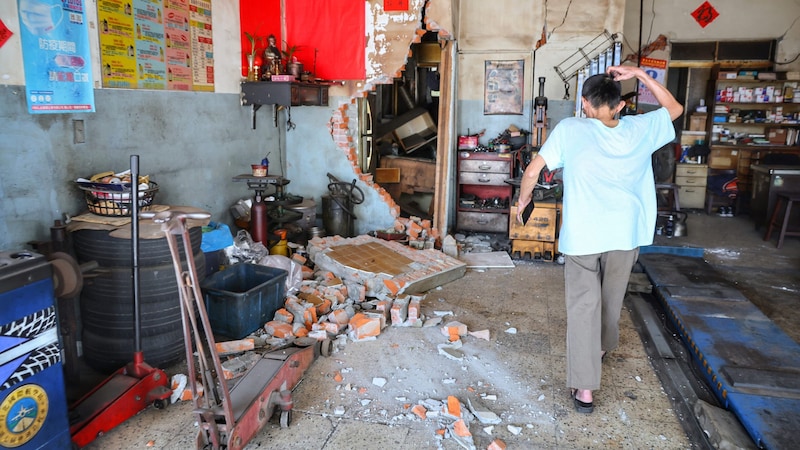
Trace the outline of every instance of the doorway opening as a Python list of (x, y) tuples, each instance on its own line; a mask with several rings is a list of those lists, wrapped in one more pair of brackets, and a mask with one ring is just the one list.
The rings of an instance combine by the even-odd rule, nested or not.
[(439, 67), (442, 53), (437, 33), (429, 31), (422, 36), (420, 42), (411, 45), (409, 58), (402, 72), (390, 84), (380, 85), (359, 100), (359, 122), (361, 130), (359, 144), (359, 164), (362, 172), (372, 174), (376, 182), (387, 191), (398, 205), (404, 217), (416, 216), (422, 219), (433, 219), (434, 206), (438, 134), (440, 79)]

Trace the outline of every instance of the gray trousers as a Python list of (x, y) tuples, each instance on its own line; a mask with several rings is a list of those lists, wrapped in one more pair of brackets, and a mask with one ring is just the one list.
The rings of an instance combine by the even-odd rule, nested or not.
[(596, 390), (600, 388), (601, 372), (601, 352), (615, 350), (619, 341), (619, 319), (632, 268), (638, 257), (638, 249), (623, 251), (613, 251), (597, 254), (565, 257), (565, 290), (567, 317), (567, 388)]

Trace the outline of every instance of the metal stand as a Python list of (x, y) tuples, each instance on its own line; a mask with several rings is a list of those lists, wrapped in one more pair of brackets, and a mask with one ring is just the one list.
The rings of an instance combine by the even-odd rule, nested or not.
[[(211, 216), (205, 213), (185, 213), (177, 211), (166, 211), (150, 215), (154, 221), (161, 224), (167, 238), (179, 287), (189, 383), (194, 405), (194, 412), (199, 427), (196, 443), (198, 449), (217, 449), (235, 450), (244, 448), (268, 421), (277, 407), (281, 410), (280, 426), (289, 427), (292, 407), (291, 391), (299, 382), (305, 371), (319, 354), (329, 355), (332, 344), (330, 340), (318, 341), (307, 347), (292, 347), (267, 353), (231, 388), (223, 375), (222, 363), (216, 350), (215, 340), (201, 292), (188, 231), (186, 225), (186, 219), (205, 219)], [(177, 243), (178, 235), (182, 238), (187, 270), (183, 269)]]

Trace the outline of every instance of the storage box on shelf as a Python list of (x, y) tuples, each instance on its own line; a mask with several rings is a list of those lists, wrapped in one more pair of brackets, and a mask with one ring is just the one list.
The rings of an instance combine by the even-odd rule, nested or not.
[(675, 173), (675, 182), (679, 187), (679, 192), (680, 206), (683, 208), (693, 208), (702, 209), (704, 206), (708, 172), (708, 165), (704, 164), (699, 164), (677, 163)]
[[(739, 194), (738, 201), (749, 200), (752, 183), (750, 165), (771, 153), (800, 153), (800, 81), (788, 79), (785, 73), (760, 73), (755, 71), (721, 70), (718, 66), (713, 69), (708, 91), (709, 119), (706, 126), (710, 142), (709, 169), (735, 169), (737, 173)], [(747, 209), (748, 205), (738, 205)]]
[(512, 154), (508, 153), (488, 152), (477, 152), (462, 150), (458, 152), (458, 192), (457, 229), (462, 230), (506, 233), (509, 219), (509, 207), (513, 191), (513, 186), (505, 182), (513, 177), (513, 163)]

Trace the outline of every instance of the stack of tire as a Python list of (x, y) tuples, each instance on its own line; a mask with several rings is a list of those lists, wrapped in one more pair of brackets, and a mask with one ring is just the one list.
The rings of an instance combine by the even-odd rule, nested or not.
[[(134, 309), (132, 244), (130, 239), (115, 237), (105, 230), (78, 230), (71, 233), (75, 252), (79, 263), (95, 261), (100, 267), (85, 276), (83, 289), (80, 296), (80, 319), (82, 327), (82, 340), (83, 358), (87, 365), (101, 373), (111, 373), (131, 362), (135, 351), (135, 313)], [(165, 367), (182, 361), (185, 357), (179, 288), (166, 237), (156, 239), (139, 239), (139, 291), (141, 348), (146, 362), (153, 367)], [(192, 252), (199, 282), (205, 278), (205, 255), (200, 249), (202, 238), (202, 227), (194, 227), (189, 230)], [(182, 240), (178, 235), (178, 246), (182, 261), (183, 270), (188, 270)]]

